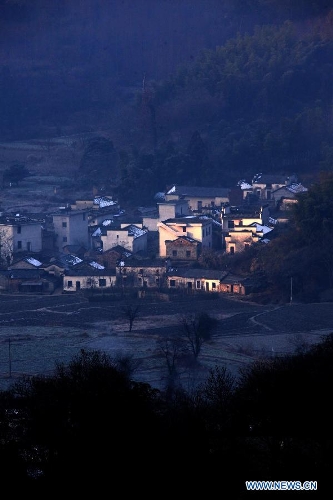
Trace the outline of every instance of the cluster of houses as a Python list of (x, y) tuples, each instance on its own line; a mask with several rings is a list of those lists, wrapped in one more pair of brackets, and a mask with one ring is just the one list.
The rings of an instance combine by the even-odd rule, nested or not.
[(56, 292), (73, 293), (87, 289), (106, 291), (113, 287), (201, 290), (207, 292), (220, 292), (238, 294), (246, 294), (252, 291), (255, 285), (250, 278), (242, 279), (225, 271), (194, 268), (193, 264), (204, 250), (217, 250), (231, 254), (244, 251), (255, 243), (268, 243), (277, 224), (288, 221), (286, 214), (291, 205), (297, 201), (297, 195), (307, 190), (297, 180), (296, 176), (279, 176), (256, 174), (251, 184), (241, 180), (236, 189), (181, 186), (175, 185), (163, 193), (158, 193), (153, 207), (139, 207), (130, 218), (110, 196), (96, 196), (89, 200), (78, 200), (43, 216), (39, 214), (24, 215), (4, 213), (0, 214), (0, 292), (10, 292), (51, 294)]

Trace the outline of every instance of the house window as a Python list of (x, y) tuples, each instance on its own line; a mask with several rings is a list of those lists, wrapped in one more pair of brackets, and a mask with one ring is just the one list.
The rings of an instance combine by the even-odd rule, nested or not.
[(172, 251), (172, 256), (175, 257), (177, 256), (177, 251), (175, 250)]
[(76, 281), (76, 290), (79, 290), (81, 288), (81, 284), (80, 281)]
[(63, 242), (67, 242), (67, 238), (65, 235), (63, 238)]
[(63, 228), (67, 228), (67, 222), (62, 222), (62, 226)]
[(187, 282), (187, 287), (188, 289), (192, 289), (192, 282)]
[(73, 286), (73, 283), (70, 279), (67, 284), (67, 287), (70, 288)]
[(212, 284), (212, 289), (216, 289), (216, 284), (214, 281)]
[(18, 241), (17, 243), (17, 247), (19, 250), (22, 249), (22, 241)]
[(21, 226), (17, 226), (17, 234), (21, 234)]
[(187, 229), (186, 226), (183, 226), (182, 229), (183, 232), (186, 232)]
[(186, 251), (186, 256), (187, 258), (191, 257), (191, 251)]
[(230, 249), (230, 254), (234, 254), (235, 252), (235, 247), (231, 246)]
[(174, 280), (170, 280), (170, 287), (175, 287), (176, 285), (176, 281)]
[(30, 252), (31, 250), (31, 242), (27, 242), (27, 251)]
[(199, 289), (201, 288), (201, 284), (200, 280), (197, 280), (196, 283), (196, 288)]
[(233, 220), (229, 220), (228, 223), (228, 228), (230, 229), (234, 228), (234, 221)]
[(99, 279), (99, 287), (105, 287), (106, 285), (106, 279)]

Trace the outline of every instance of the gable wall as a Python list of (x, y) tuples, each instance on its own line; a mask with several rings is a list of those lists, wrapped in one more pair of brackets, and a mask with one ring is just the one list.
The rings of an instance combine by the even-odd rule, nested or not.
[[(163, 222), (158, 224), (159, 238), (159, 251), (160, 257), (167, 257), (166, 248), (166, 240), (175, 240), (181, 236), (186, 236), (202, 243), (202, 248), (212, 248), (212, 223), (210, 219), (205, 219), (200, 222), (193, 223), (189, 217), (188, 222), (181, 221), (180, 223), (174, 222)], [(186, 230), (182, 231), (184, 227)]]
[[(90, 247), (89, 242), (88, 219), (88, 214), (84, 211), (74, 212), (67, 214), (66, 213), (53, 215), (53, 224), (55, 233), (57, 238), (56, 240), (56, 244), (60, 250), (67, 245), (79, 245), (89, 249)], [(65, 223), (66, 227), (62, 227)]]
[[(200, 252), (201, 245), (197, 242), (191, 242), (184, 240), (180, 238), (172, 241), (165, 241), (166, 249), (166, 256), (173, 260), (186, 260), (193, 261), (198, 259)], [(190, 253), (188, 256), (188, 251)]]
[[(63, 279), (63, 290), (66, 292), (74, 292), (78, 291), (76, 283), (79, 283), (80, 285), (79, 289), (106, 289), (116, 285), (116, 277), (114, 276), (104, 275), (102, 274), (97, 276), (92, 275), (90, 276), (76, 276), (66, 275)], [(100, 279), (106, 279), (106, 285), (104, 286), (100, 285)], [(70, 286), (70, 281), (72, 283)]]
[(112, 229), (107, 231), (106, 235), (101, 235), (101, 240), (103, 244), (103, 250), (104, 252), (118, 245), (123, 247), (133, 253), (136, 253), (140, 251), (145, 252), (147, 251), (147, 244), (148, 240), (147, 237), (147, 233), (142, 234), (142, 235), (135, 238), (133, 235), (128, 235), (128, 230), (122, 229)]

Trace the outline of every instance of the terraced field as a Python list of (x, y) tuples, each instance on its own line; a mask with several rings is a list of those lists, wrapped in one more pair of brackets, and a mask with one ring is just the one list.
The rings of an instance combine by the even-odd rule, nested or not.
[(123, 302), (90, 302), (82, 296), (72, 296), (64, 295), (43, 297), (9, 296), (3, 294), (0, 298), (0, 389), (6, 388), (22, 374), (52, 373), (56, 362), (67, 362), (82, 349), (102, 350), (113, 357), (122, 356), (129, 357), (137, 367), (133, 377), (138, 380), (145, 381), (161, 389), (166, 381), (166, 365), (157, 343), (179, 333), (181, 315), (204, 310), (219, 321), (210, 341), (204, 344), (195, 370), (183, 366), (180, 370), (180, 377), (183, 384), (190, 388), (206, 377), (211, 367), (224, 365), (237, 377), (241, 369), (257, 359), (287, 354), (307, 348), (311, 344), (318, 343), (326, 335), (333, 332), (333, 307), (331, 303), (285, 305), (281, 306), (265, 306), (220, 296), (215, 300), (204, 300), (186, 299), (173, 302), (141, 301), (138, 315), (130, 333), (128, 322), (124, 315)]

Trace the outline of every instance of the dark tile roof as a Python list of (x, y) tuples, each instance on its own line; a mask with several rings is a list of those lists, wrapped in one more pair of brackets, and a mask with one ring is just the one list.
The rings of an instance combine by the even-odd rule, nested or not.
[(116, 253), (120, 255), (124, 255), (126, 257), (130, 257), (134, 254), (131, 251), (120, 245), (117, 245), (103, 252), (103, 255), (106, 255), (112, 253)]
[(48, 272), (47, 274), (44, 270), (36, 269), (10, 269), (12, 270), (7, 270), (6, 273), (7, 277), (11, 279), (38, 279), (42, 277), (48, 276)]
[(186, 201), (187, 200), (180, 199), (176, 199), (174, 200), (169, 200), (167, 201), (165, 200), (157, 203), (157, 205), (172, 205), (170, 206), (179, 205), (183, 205)]
[(181, 196), (209, 197), (228, 197), (229, 193), (229, 188), (211, 187), (207, 187), (185, 186), (180, 186), (176, 185), (166, 192), (166, 194), (175, 194)]
[(203, 223), (203, 222), (208, 220), (208, 221), (212, 222), (212, 218), (207, 216), (184, 216), (182, 217), (170, 218), (163, 221), (161, 222), (166, 223)]
[(227, 275), (226, 271), (217, 270), (203, 269), (172, 269), (167, 273), (169, 277), (174, 276), (182, 277), (192, 279), (212, 279), (221, 280)]
[(89, 265), (90, 264), (86, 264), (85, 266), (80, 265), (77, 269), (77, 267), (65, 271), (65, 276), (95, 276), (99, 277), (112, 276), (116, 276), (116, 272), (115, 269), (99, 269)]
[(62, 248), (67, 252), (65, 253), (77, 254), (81, 252), (82, 253), (84, 253), (86, 250), (86, 248), (81, 245), (66, 245)]
[(162, 267), (166, 268), (166, 267), (168, 263), (167, 259), (145, 259), (139, 260), (134, 257), (133, 258), (127, 259), (124, 264), (124, 267), (137, 267), (141, 268), (154, 267)]
[(254, 184), (288, 184), (292, 178), (292, 180), (296, 179), (296, 175), (289, 175), (291, 176), (286, 175), (266, 174), (257, 174), (252, 180), (253, 185)]
[(179, 242), (181, 240), (188, 241), (186, 242), (200, 244), (202, 243), (190, 237), (186, 236), (180, 236), (173, 240), (166, 240), (165, 243), (169, 242), (176, 243), (174, 242)]

